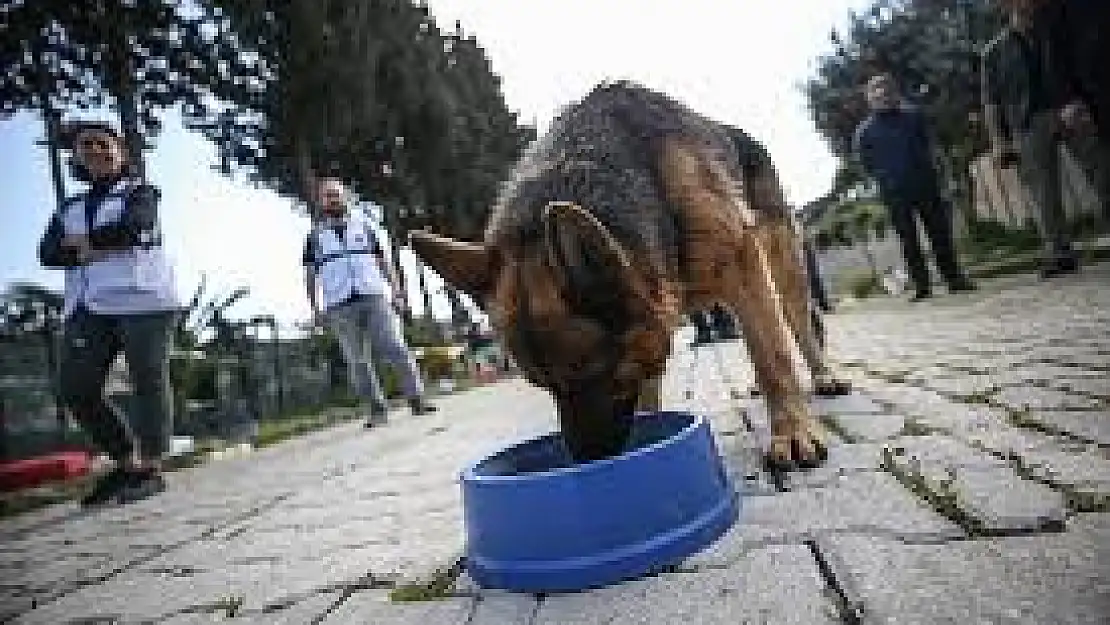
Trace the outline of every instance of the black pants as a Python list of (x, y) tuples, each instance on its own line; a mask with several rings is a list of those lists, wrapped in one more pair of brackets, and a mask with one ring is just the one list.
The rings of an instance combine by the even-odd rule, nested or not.
[[(117, 462), (124, 462), (136, 455), (144, 459), (159, 459), (166, 453), (172, 433), (173, 416), (168, 354), (175, 315), (171, 313), (152, 313), (128, 315), (98, 315), (79, 308), (66, 322), (59, 376), (62, 402), (97, 446)], [(111, 366), (122, 350), (126, 359), (135, 399), (130, 419), (104, 396), (106, 378)]]
[(952, 231), (952, 218), (949, 204), (936, 194), (924, 194), (916, 197), (891, 195), (883, 198), (890, 214), (892, 226), (900, 240), (906, 265), (917, 291), (922, 293), (931, 291), (930, 274), (922, 248), (916, 218), (921, 220), (937, 265), (945, 282), (951, 287), (965, 280), (956, 255)]
[(823, 312), (831, 312), (832, 305), (825, 287), (816, 252), (811, 244), (807, 240), (803, 244), (803, 250), (811, 298)]
[(701, 342), (708, 342), (714, 340), (714, 331), (720, 338), (733, 339), (737, 334), (736, 321), (728, 310), (719, 304), (715, 304), (709, 311), (699, 311), (692, 314), (691, 318), (696, 329), (696, 341)]

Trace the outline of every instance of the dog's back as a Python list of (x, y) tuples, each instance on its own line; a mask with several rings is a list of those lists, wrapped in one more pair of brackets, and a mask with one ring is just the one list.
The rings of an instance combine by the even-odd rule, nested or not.
[(550, 201), (571, 202), (588, 209), (638, 261), (651, 263), (657, 271), (671, 273), (684, 262), (686, 245), (679, 208), (672, 204), (663, 192), (658, 171), (658, 157), (662, 140), (676, 136), (699, 146), (719, 159), (737, 177), (742, 173), (728, 129), (699, 116), (671, 98), (627, 82), (600, 85), (557, 118), (548, 132), (531, 146), (504, 187), (492, 217), (485, 240), (502, 245), (526, 245), (541, 237), (542, 208)]

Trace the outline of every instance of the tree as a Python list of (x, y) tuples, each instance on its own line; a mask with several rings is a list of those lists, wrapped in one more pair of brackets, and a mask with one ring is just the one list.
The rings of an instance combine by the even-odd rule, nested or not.
[(88, 2), (0, 0), (0, 111), (7, 114), (26, 109), (40, 112), (48, 125), (48, 141), (57, 147), (57, 118), (67, 111), (111, 105), (117, 112), (138, 171), (143, 174), (142, 152), (161, 127), (156, 111), (179, 104), (203, 111), (215, 105), (211, 95), (233, 76), (245, 76), (254, 66), (238, 55), (234, 34), (202, 3), (186, 3), (167, 0), (142, 2), (123, 0), (92, 0)]
[(333, 0), (203, 0), (209, 11), (223, 15), (239, 37), (241, 49), (250, 51), (263, 82), (235, 81), (218, 95), (230, 105), (222, 110), (195, 111), (188, 123), (217, 144), (224, 173), (243, 172), (254, 182), (295, 198), (303, 198), (307, 184), (319, 171), (349, 180), (355, 193), (383, 205), (385, 226), (394, 235), (402, 229), (432, 224), (449, 226), (448, 230), (473, 229), (475, 206), (489, 207), (501, 178), (531, 135), (506, 108), (498, 83), (476, 42), (458, 33), (444, 37), (424, 7), (402, 0), (356, 3)]
[(63, 295), (41, 284), (18, 282), (9, 286), (0, 299), (3, 314), (0, 318), (2, 325), (14, 332), (48, 332), (53, 330), (61, 319), (64, 303)]

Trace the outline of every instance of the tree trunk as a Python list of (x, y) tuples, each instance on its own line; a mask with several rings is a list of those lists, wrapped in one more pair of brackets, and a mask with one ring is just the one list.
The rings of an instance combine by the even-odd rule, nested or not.
[(49, 77), (40, 46), (42, 42), (37, 42), (32, 51), (35, 64), (39, 68), (38, 81), (38, 96), (44, 128), (52, 181), (54, 188), (56, 202), (59, 212), (64, 205), (66, 193), (63, 165), (60, 152), (61, 132), (61, 122), (60, 115), (50, 101), (50, 94)]
[(112, 41), (106, 59), (106, 72), (110, 90), (116, 98), (118, 114), (130, 160), (130, 174), (142, 180), (146, 179), (144, 152), (145, 146), (139, 116), (139, 97), (134, 79), (134, 60), (129, 39), (131, 31), (127, 24), (123, 24), (118, 36)]

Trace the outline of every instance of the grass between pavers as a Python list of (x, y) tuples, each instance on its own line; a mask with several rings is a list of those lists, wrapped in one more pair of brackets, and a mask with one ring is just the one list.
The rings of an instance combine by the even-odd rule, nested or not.
[(1011, 451), (1004, 452), (989, 448), (977, 441), (968, 441), (970, 447), (1004, 461), (1019, 478), (1043, 485), (1063, 495), (1065, 505), (1071, 513), (1101, 513), (1110, 512), (1110, 493), (1099, 493), (1081, 492), (1069, 484), (1054, 480), (1047, 476), (1037, 474), (1021, 456)]
[(951, 487), (957, 476), (954, 469), (949, 469), (948, 478), (932, 486), (921, 474), (903, 470), (894, 459), (894, 449), (884, 447), (881, 451), (880, 469), (888, 473), (913, 494), (925, 502), (938, 514), (961, 528), (971, 538), (985, 537), (993, 534), (980, 521), (969, 514), (959, 506), (959, 497), (955, 490)]
[(389, 597), (392, 602), (405, 602), (428, 601), (447, 598), (453, 596), (456, 582), (461, 575), (465, 567), (465, 559), (459, 556), (450, 565), (437, 568), (428, 580), (422, 580), (397, 584), (390, 592)]
[(844, 427), (833, 415), (825, 413), (820, 413), (815, 416), (819, 423), (826, 429), (838, 437), (846, 444), (853, 444), (860, 443), (861, 439), (853, 434)]

